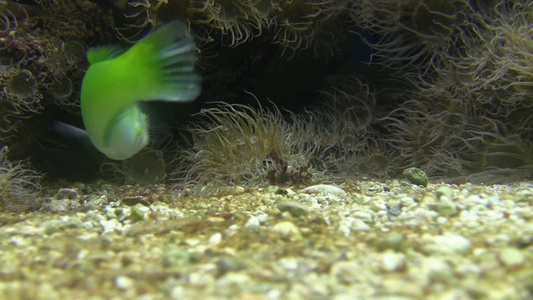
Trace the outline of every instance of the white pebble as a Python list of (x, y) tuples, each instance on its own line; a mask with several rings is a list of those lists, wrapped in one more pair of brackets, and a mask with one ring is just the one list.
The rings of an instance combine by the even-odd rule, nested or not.
[(126, 290), (131, 289), (134, 285), (135, 281), (130, 278), (125, 276), (119, 276), (115, 278), (115, 284), (118, 289), (122, 290)]
[(384, 270), (391, 272), (400, 271), (405, 269), (406, 263), (406, 259), (404, 254), (400, 253), (388, 252), (390, 253), (385, 253), (382, 259), (382, 265)]
[(245, 223), (244, 227), (247, 228), (258, 228), (260, 225), (260, 221), (258, 217), (254, 216), (253, 216), (248, 219), (249, 220)]
[(209, 243), (212, 245), (217, 245), (222, 241), (222, 237), (221, 233), (214, 233), (209, 239)]

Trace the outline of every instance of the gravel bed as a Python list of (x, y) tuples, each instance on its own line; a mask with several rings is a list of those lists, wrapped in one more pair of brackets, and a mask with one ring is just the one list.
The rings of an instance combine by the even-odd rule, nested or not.
[(169, 186), (142, 187), (101, 185), (97, 186), (81, 185), (60, 189), (47, 199), (42, 211), (24, 214), (0, 213), (0, 299), (335, 299), (532, 299), (533, 292), (533, 182), (521, 182), (509, 185), (454, 185), (430, 183), (426, 188), (398, 180), (378, 182), (345, 180), (336, 184), (285, 188), (275, 187), (231, 187), (211, 197), (192, 198)]

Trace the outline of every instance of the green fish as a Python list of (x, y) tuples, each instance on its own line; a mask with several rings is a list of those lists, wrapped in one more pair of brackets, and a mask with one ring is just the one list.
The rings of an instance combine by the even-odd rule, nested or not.
[(193, 101), (201, 92), (201, 76), (193, 69), (196, 60), (194, 39), (187, 33), (187, 27), (181, 21), (172, 21), (142, 39), (126, 51), (119, 46), (103, 46), (90, 49), (87, 54), (90, 65), (83, 79), (81, 90), (81, 111), (85, 129), (93, 145), (108, 157), (115, 160), (122, 160), (130, 158), (149, 143), (149, 118), (139, 107), (140, 101), (164, 100), (169, 101)]

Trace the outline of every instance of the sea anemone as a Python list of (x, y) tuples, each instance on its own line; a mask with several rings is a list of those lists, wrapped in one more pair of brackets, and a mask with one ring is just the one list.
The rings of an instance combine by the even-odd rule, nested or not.
[(5, 146), (0, 149), (0, 209), (13, 209), (18, 210), (30, 207), (37, 203), (37, 199), (36, 198), (41, 189), (39, 182), (43, 176), (30, 169), (29, 163), (26, 161), (18, 161), (12, 162), (7, 159), (8, 147)]
[(368, 175), (380, 177), (386, 177), (396, 175), (400, 169), (399, 167), (401, 164), (397, 150), (391, 147), (385, 142), (380, 140), (379, 137), (374, 137), (370, 138), (367, 138), (364, 147), (355, 155), (349, 156), (345, 158), (345, 162), (344, 164), (350, 172), (343, 173), (348, 176), (356, 174), (369, 176)]
[[(338, 21), (341, 15), (345, 10), (347, 2), (343, 0), (289, 0), (287, 1), (280, 0), (273, 1), (274, 9), (275, 30), (274, 43), (281, 45), (283, 49), (282, 55), (288, 50), (290, 50), (290, 54), (289, 58), (293, 57), (297, 52), (322, 44), (333, 49), (338, 41), (335, 41), (340, 27)], [(317, 37), (322, 38), (317, 41)]]
[(109, 175), (119, 182), (129, 184), (139, 184), (143, 185), (152, 184), (159, 184), (173, 179), (172, 175), (179, 164), (179, 158), (176, 154), (175, 148), (175, 144), (170, 137), (163, 142), (158, 144), (157, 146), (153, 143), (142, 150), (130, 158), (122, 161), (104, 162), (101, 167), (101, 170), (104, 175)]
[(116, 28), (119, 38), (130, 43), (134, 43), (158, 26), (159, 19), (156, 14), (156, 12), (165, 1), (135, 0), (129, 0), (124, 4), (118, 5), (124, 12), (124, 17), (125, 19), (124, 24)]
[[(533, 39), (531, 28), (533, 21), (533, 2), (504, 1), (497, 4), (492, 13), (485, 14), (473, 37), (465, 40), (466, 47), (464, 53), (455, 57), (449, 57), (450, 61), (454, 64), (456, 72), (466, 80), (459, 83), (459, 88), (466, 88), (471, 91), (492, 90), (498, 101), (498, 105), (514, 107), (520, 106), (533, 107)], [(486, 104), (492, 100), (488, 97), (480, 100)]]
[[(30, 71), (26, 69), (14, 68), (9, 68), (0, 75), (0, 85), (3, 89), (0, 92), (0, 107), (1, 117), (0, 129), (3, 133), (7, 133), (13, 130), (20, 121), (33, 113), (38, 113), (42, 108), (40, 101), (43, 95), (39, 92), (42, 82), (41, 77), (37, 77)], [(3, 134), (0, 138), (5, 141), (7, 137)]]
[(369, 85), (356, 78), (344, 78), (341, 80), (336, 80), (335, 86), (328, 89), (322, 92), (322, 100), (319, 106), (309, 110), (315, 120), (317, 134), (320, 147), (325, 162), (328, 169), (335, 173), (342, 173), (344, 176), (347, 169), (353, 169), (352, 158), (356, 157), (364, 148), (368, 138), (372, 137), (372, 132), (371, 125), (374, 121), (375, 117), (374, 112), (376, 103), (375, 94)]
[(396, 150), (399, 157), (398, 169), (416, 167), (422, 169), (432, 176), (443, 176), (448, 172), (446, 160), (450, 157), (450, 153), (460, 153), (469, 149), (454, 136), (461, 132), (461, 128), (465, 125), (465, 115), (454, 113), (442, 108), (445, 106), (431, 105), (428, 99), (421, 98), (406, 101), (401, 107), (394, 110), (386, 117), (379, 120), (386, 131), (382, 140)]
[(199, 0), (193, 0), (189, 9), (191, 16), (191, 23), (194, 24), (207, 27), (206, 33), (210, 35), (214, 32), (222, 37), (222, 44), (230, 47), (234, 47), (246, 42), (261, 34), (264, 29), (268, 27), (269, 23), (269, 18), (270, 6), (267, 1), (237, 0), (211, 0), (207, 1)]
[(428, 1), (416, 0), (386, 0), (382, 1), (368, 0), (354, 1), (351, 10), (353, 21), (359, 28), (353, 31), (357, 33), (368, 31), (378, 38), (377, 42), (362, 38), (376, 52), (372, 55), (377, 58), (377, 62), (389, 68), (404, 70), (411, 66), (425, 73), (440, 67), (444, 60), (446, 53), (460, 47), (460, 37), (470, 30), (473, 25), (469, 18), (473, 11), (468, 1), (464, 0), (432, 0)]
[(290, 121), (283, 118), (281, 112), (275, 107), (271, 110), (267, 110), (261, 107), (255, 109), (249, 106), (236, 104), (232, 105), (220, 102), (216, 107), (203, 110), (199, 115), (208, 120), (191, 126), (190, 131), (192, 135), (192, 146), (183, 151), (183, 155), (190, 165), (184, 177), (187, 183), (199, 183), (203, 186), (207, 183), (248, 185), (257, 184), (297, 184), (304, 181), (313, 179), (320, 174), (314, 167), (312, 162), (317, 156), (317, 137), (311, 122), (306, 122), (290, 113)]
[(26, 22), (28, 18), (28, 14), (22, 5), (13, 1), (3, 0), (0, 3), (0, 32), (4, 38), (8, 33), (17, 29), (19, 22)]
[(468, 151), (457, 152), (464, 168), (467, 172), (463, 173), (460, 177), (467, 181), (489, 183), (500, 183), (514, 181), (533, 177), (533, 143), (529, 140), (525, 140), (521, 135), (509, 133), (504, 124), (495, 122), (487, 122), (492, 125), (489, 127), (485, 126), (482, 130), (476, 130), (474, 126), (466, 132), (462, 140)]

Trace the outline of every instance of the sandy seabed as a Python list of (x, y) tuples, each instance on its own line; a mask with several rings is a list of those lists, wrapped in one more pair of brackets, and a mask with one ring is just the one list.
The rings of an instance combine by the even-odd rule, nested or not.
[(519, 182), (508, 185), (453, 185), (431, 182), (428, 187), (415, 186), (399, 179), (381, 182), (366, 180), (346, 180), (334, 185), (321, 185), (310, 187), (231, 187), (211, 196), (200, 198), (186, 196), (168, 186), (79, 186), (61, 189), (48, 199), (42, 211), (23, 214), (0, 213), (0, 299), (336, 299), (532, 299), (533, 292), (533, 182)]

